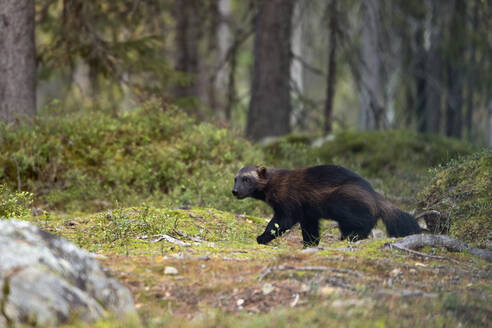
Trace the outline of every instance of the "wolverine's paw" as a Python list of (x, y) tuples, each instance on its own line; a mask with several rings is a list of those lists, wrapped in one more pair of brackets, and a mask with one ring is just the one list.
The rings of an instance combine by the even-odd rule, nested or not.
[(306, 248), (313, 248), (318, 247), (319, 243), (319, 240), (311, 240), (307, 241), (303, 241), (303, 247)]
[(260, 235), (256, 238), (256, 239), (259, 245), (260, 244), (266, 244), (272, 240), (273, 238), (269, 237), (271, 236), (267, 236), (264, 234)]

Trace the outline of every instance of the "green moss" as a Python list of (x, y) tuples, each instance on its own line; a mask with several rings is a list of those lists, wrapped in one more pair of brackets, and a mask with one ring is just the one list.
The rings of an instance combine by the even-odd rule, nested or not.
[(232, 250), (243, 247), (257, 247), (254, 239), (261, 231), (264, 220), (256, 217), (237, 215), (218, 210), (201, 208), (179, 209), (174, 209), (147, 207), (133, 208), (120, 208), (90, 215), (74, 217), (67, 217), (47, 214), (30, 219), (45, 229), (64, 236), (82, 247), (94, 252), (108, 252), (118, 254), (139, 254), (160, 255), (170, 252), (178, 252), (186, 247), (163, 241), (158, 243), (154, 242), (161, 234), (166, 234), (193, 245), (193, 249), (200, 253), (221, 252)]
[(36, 203), (44, 208), (68, 211), (81, 210), (86, 212), (114, 207), (118, 204), (128, 206), (138, 205), (144, 202), (168, 206), (189, 205), (220, 208), (237, 212), (259, 213), (263, 210), (248, 200), (240, 202), (233, 198), (230, 192), (234, 175), (242, 165), (263, 162), (263, 154), (247, 141), (231, 132), (208, 123), (197, 124), (180, 110), (172, 106), (163, 110), (159, 105), (149, 103), (133, 111), (114, 115), (102, 112), (88, 112), (54, 117), (47, 115), (38, 117), (34, 125), (16, 127), (0, 125), (0, 183), (6, 184), (11, 188), (17, 187), (19, 178), (24, 190), (34, 193)]
[(419, 195), (419, 204), (424, 209), (438, 210), (442, 216), (432, 228), (436, 232), (443, 232), (470, 242), (482, 242), (490, 238), (489, 234), (492, 230), (492, 151), (485, 151), (462, 159), (451, 161), (445, 165), (433, 170), (434, 177), (427, 186)]
[(342, 254), (348, 256), (358, 257), (362, 259), (382, 259), (388, 256), (387, 251), (383, 249), (384, 244), (392, 240), (386, 239), (382, 240), (366, 240), (356, 244), (346, 241), (338, 241), (330, 244), (330, 248), (319, 252), (320, 255), (325, 256), (330, 256)]

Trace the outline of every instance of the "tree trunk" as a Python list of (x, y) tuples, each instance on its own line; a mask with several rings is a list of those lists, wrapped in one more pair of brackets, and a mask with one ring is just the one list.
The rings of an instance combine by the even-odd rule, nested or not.
[(257, 140), (270, 136), (280, 136), (290, 132), (290, 117), (292, 109), (290, 95), (290, 78), (292, 17), (295, 0), (260, 0), (255, 25), (254, 67), (251, 91), (251, 97), (247, 121), (246, 134), (250, 139)]
[(427, 129), (427, 121), (425, 116), (425, 112), (427, 107), (426, 89), (427, 89), (426, 67), (427, 53), (424, 47), (424, 32), (423, 28), (419, 28), (416, 35), (416, 43), (418, 46), (417, 48), (415, 70), (415, 78), (416, 96), (415, 111), (417, 122), (417, 130), (420, 132), (425, 132)]
[(217, 74), (214, 74), (213, 70), (218, 64), (221, 59), (219, 51), (219, 28), (221, 21), (221, 14), (219, 5), (219, 0), (211, 0), (209, 5), (210, 9), (210, 29), (208, 35), (208, 55), (213, 57), (212, 62), (208, 71), (207, 96), (208, 100), (208, 104), (212, 111), (220, 115), (223, 112), (219, 109), (216, 85), (217, 83)]
[[(229, 87), (228, 79), (232, 77), (234, 80), (235, 72), (237, 50), (232, 56), (229, 68), (225, 65), (222, 66), (217, 73), (217, 76), (215, 80), (215, 87), (220, 99), (226, 98), (226, 103), (218, 102), (219, 107), (221, 107), (223, 114), (227, 121), (230, 121), (231, 117), (232, 107), (236, 99), (235, 94), (235, 81), (233, 81), (232, 86), (234, 88), (232, 97), (229, 100), (229, 88), (226, 92), (222, 91)], [(221, 19), (218, 25), (217, 31), (218, 53), (217, 55), (218, 61), (223, 61), (232, 42), (231, 39), (231, 32), (229, 27), (222, 18), (230, 16), (231, 6), (230, 0), (218, 0), (218, 14)], [(228, 71), (233, 69), (233, 72)], [(234, 50), (236, 50), (237, 46)]]
[(364, 5), (362, 35), (362, 54), (360, 86), (361, 91), (360, 104), (360, 125), (361, 129), (378, 129), (382, 127), (385, 113), (384, 92), (383, 77), (382, 72), (383, 70), (380, 51), (381, 47), (380, 42), (381, 29), (380, 24), (380, 0), (365, 0)]
[(492, 148), (492, 96), (490, 96), (491, 88), (488, 88), (489, 91), (487, 99), (488, 115), (488, 122), (487, 126), (488, 130), (488, 147)]
[(231, 120), (232, 113), (232, 109), (237, 100), (236, 93), (236, 86), (235, 77), (237, 65), (237, 55), (239, 44), (235, 39), (231, 49), (229, 65), (229, 76), (228, 80), (227, 91), (225, 111), (225, 117), (227, 121)]
[[(467, 135), (468, 140), (472, 140), (472, 127), (474, 107), (474, 100), (473, 102), (474, 91), (477, 85), (476, 77), (477, 63), (476, 41), (472, 38), (467, 38), (470, 51), (469, 64), (469, 68), (467, 72), (467, 92), (466, 105), (465, 124)], [(473, 2), (473, 13), (471, 17), (471, 21), (470, 25), (471, 35), (475, 35), (476, 33), (480, 33), (478, 29), (478, 23), (479, 7), (478, 3)]]
[(337, 10), (337, 0), (332, 0), (328, 8), (330, 20), (329, 25), (329, 43), (328, 66), (328, 71), (326, 89), (326, 96), (324, 110), (324, 130), (326, 134), (332, 131), (332, 124), (333, 104), (335, 91), (336, 77), (336, 63), (337, 41), (338, 23), (337, 19), (338, 15)]
[(492, 103), (489, 103), (488, 116), (488, 147), (491, 148), (492, 148)]
[(5, 122), (12, 122), (23, 116), (33, 116), (36, 111), (36, 60), (34, 30), (35, 23), (34, 8), (34, 1), (30, 0), (2, 0), (0, 3), (0, 119)]
[(439, 51), (439, 42), (442, 36), (439, 19), (440, 17), (436, 2), (429, 2), (428, 5), (427, 11), (429, 15), (426, 20), (426, 31), (429, 36), (429, 43), (425, 50), (427, 50), (425, 66), (426, 81), (425, 92), (426, 93), (425, 100), (426, 98), (425, 110), (426, 132), (432, 134), (440, 134), (440, 128), (442, 93), (443, 88), (441, 78), (442, 70), (441, 57)]
[(465, 39), (465, 23), (466, 7), (465, 0), (456, 0), (454, 4), (454, 9), (450, 23), (447, 57), (446, 55), (447, 85), (446, 126), (446, 135), (461, 138), (462, 134), (463, 85), (465, 80), (464, 75), (464, 59), (465, 49), (464, 45)]
[(461, 72), (453, 67), (452, 64), (448, 63), (447, 70), (447, 88), (448, 90), (446, 108), (446, 135), (458, 138), (461, 138), (462, 122), (462, 106), (463, 102), (462, 89), (462, 81)]
[(199, 15), (199, 11), (201, 7), (200, 0), (191, 0), (181, 1), (176, 1), (175, 15), (176, 21), (176, 35), (175, 39), (176, 45), (176, 58), (175, 69), (180, 72), (187, 73), (189, 79), (188, 83), (175, 88), (175, 98), (188, 98), (192, 97), (197, 98), (200, 96), (198, 78), (199, 72), (199, 41), (201, 37), (201, 19)]

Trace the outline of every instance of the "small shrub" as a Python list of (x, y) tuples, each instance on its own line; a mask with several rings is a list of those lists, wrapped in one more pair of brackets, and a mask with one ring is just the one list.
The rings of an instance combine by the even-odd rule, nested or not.
[(0, 218), (21, 218), (29, 216), (30, 212), (30, 206), (32, 202), (32, 194), (28, 192), (12, 192), (8, 189), (6, 185), (0, 183)]

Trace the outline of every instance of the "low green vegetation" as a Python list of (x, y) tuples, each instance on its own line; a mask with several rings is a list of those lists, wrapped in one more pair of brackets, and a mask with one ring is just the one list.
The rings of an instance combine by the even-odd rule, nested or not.
[(460, 239), (470, 242), (485, 242), (492, 237), (492, 151), (484, 151), (465, 158), (453, 160), (442, 166), (433, 169), (433, 178), (419, 196), (420, 205), (427, 210), (435, 210), (440, 213), (433, 227), (435, 233), (447, 233)]
[(30, 214), (30, 206), (32, 202), (32, 194), (27, 192), (13, 192), (3, 184), (0, 184), (0, 218), (27, 218)]
[[(192, 245), (199, 246), (200, 250), (207, 252), (215, 247), (215, 242), (219, 241), (225, 244), (220, 248), (248, 247), (255, 244), (255, 238), (261, 231), (266, 220), (255, 217), (242, 215), (237, 215), (213, 209), (201, 208), (175, 209), (147, 207), (118, 208), (98, 213), (78, 216), (69, 216), (46, 213), (40, 216), (31, 218), (31, 220), (45, 229), (65, 237), (76, 243), (77, 245), (90, 251), (123, 255), (162, 255), (172, 250), (176, 252)], [(161, 238), (162, 242), (157, 241), (163, 234), (180, 240), (187, 244), (167, 242)]]
[(440, 136), (434, 136), (403, 130), (392, 130), (388, 131), (368, 131), (364, 132), (346, 131), (323, 138), (317, 138), (304, 135), (290, 135), (276, 140), (265, 146), (268, 161), (278, 166), (302, 167), (326, 163), (335, 163), (359, 170), (368, 175), (377, 176), (385, 172), (391, 173), (408, 170), (425, 171), (429, 168), (446, 162), (460, 155), (469, 154), (479, 149), (465, 142)]
[(53, 210), (89, 212), (121, 205), (139, 205), (144, 202), (172, 207), (194, 205), (218, 208), (239, 213), (250, 211), (260, 213), (250, 201), (239, 202), (234, 200), (230, 192), (234, 175), (242, 165), (263, 161), (262, 153), (247, 141), (225, 129), (206, 123), (197, 124), (185, 114), (173, 106), (163, 108), (155, 104), (149, 103), (131, 112), (112, 114), (97, 112), (55, 116), (53, 114), (40, 116), (34, 124), (17, 127), (0, 125), (0, 182), (12, 189), (19, 187), (35, 194), (35, 204), (45, 209)]

